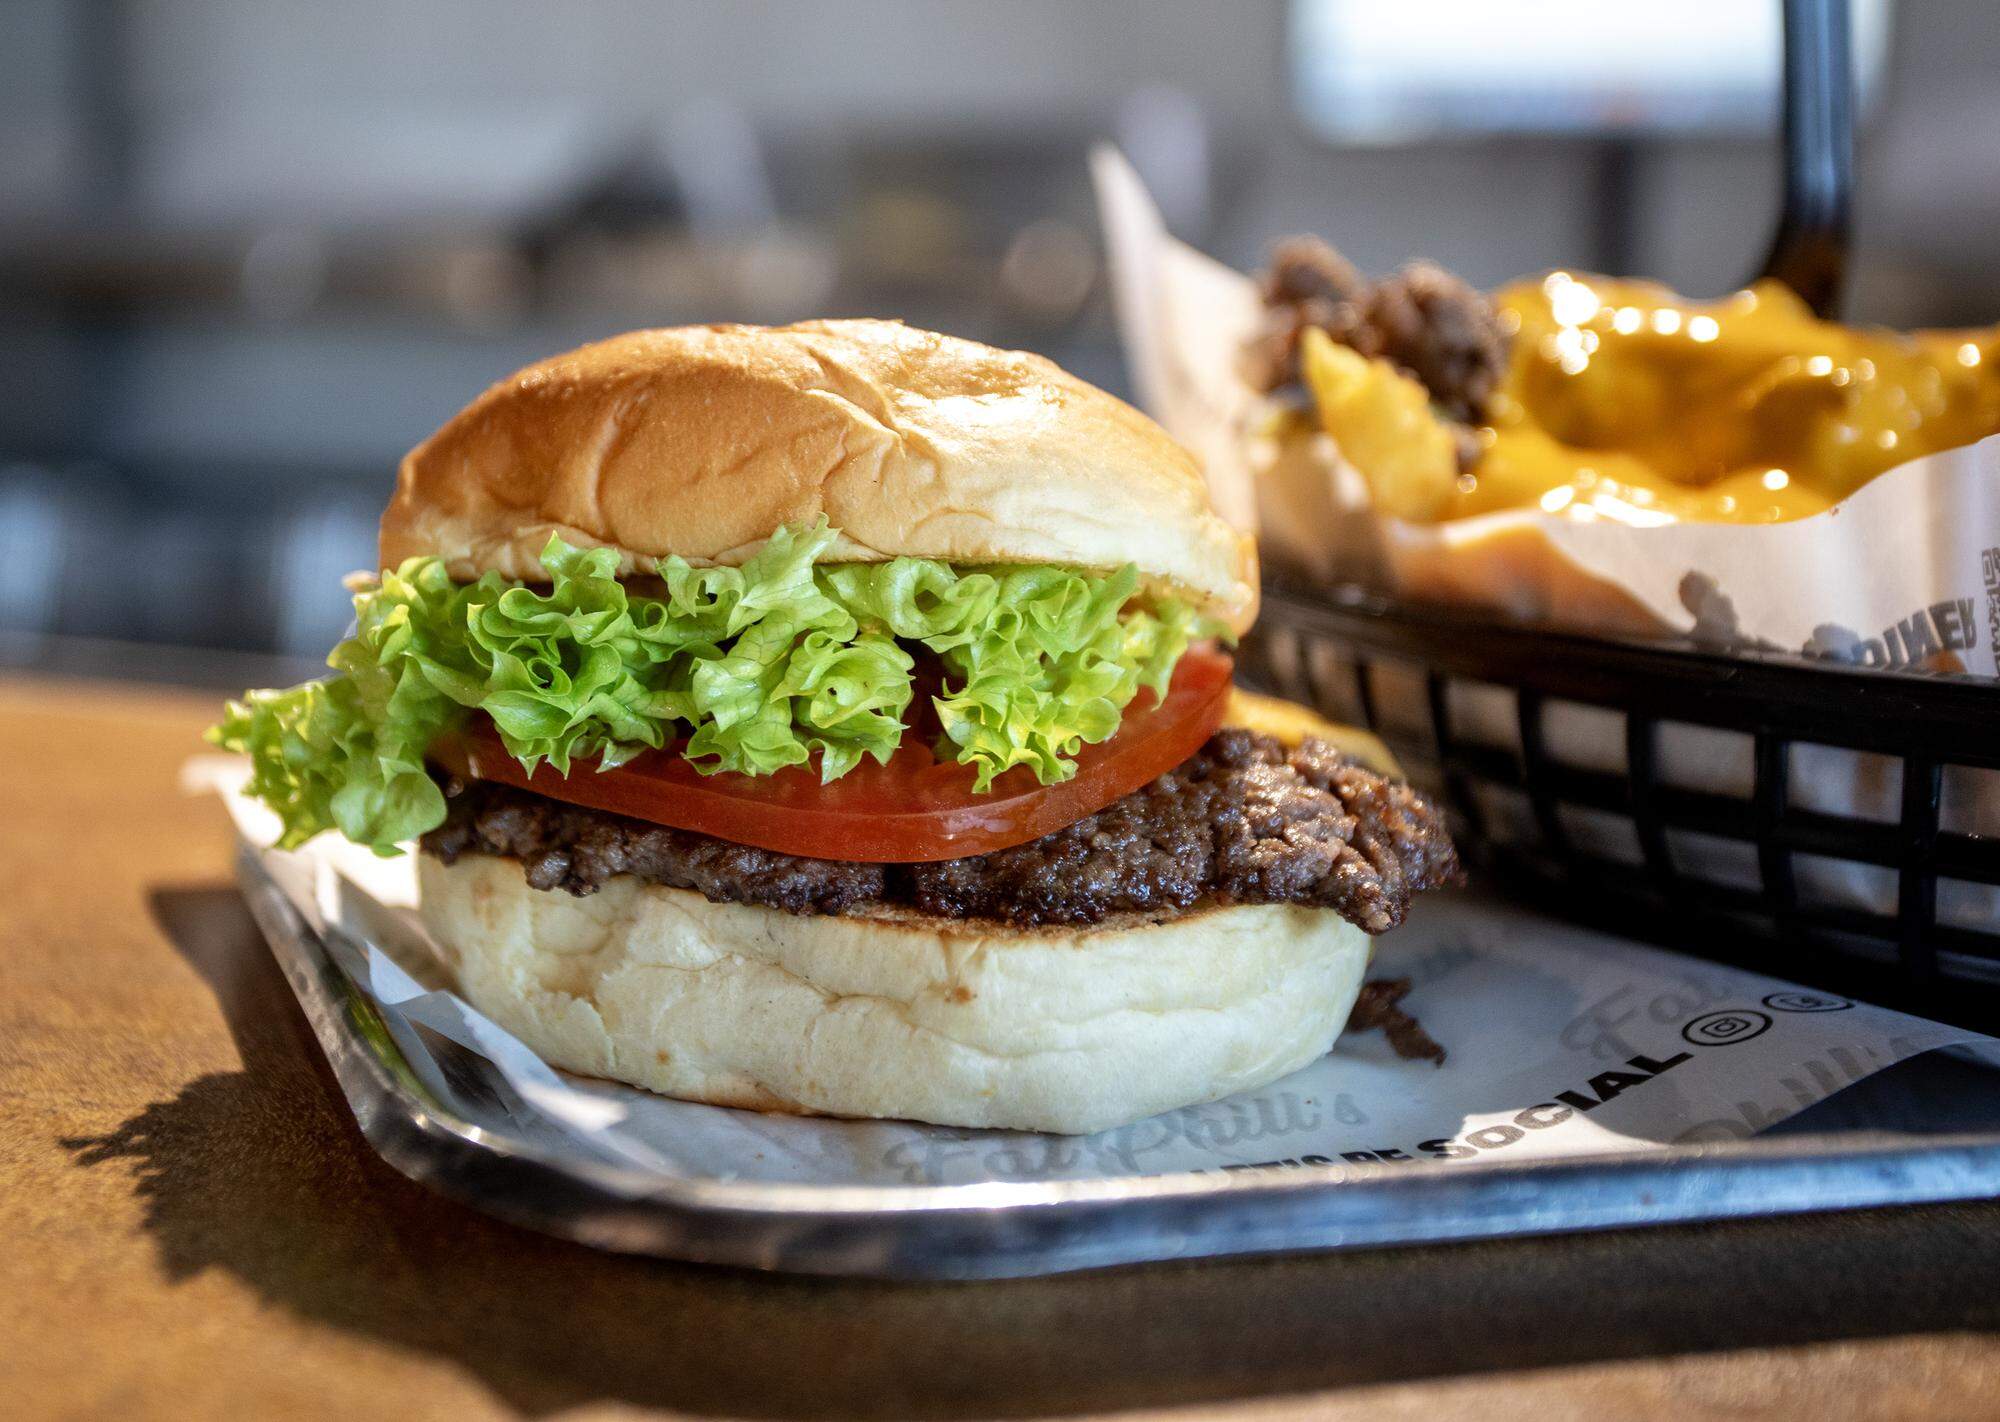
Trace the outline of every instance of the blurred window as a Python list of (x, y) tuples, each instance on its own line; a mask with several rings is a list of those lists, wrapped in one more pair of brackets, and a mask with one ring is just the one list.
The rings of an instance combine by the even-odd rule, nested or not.
[[(1294, 103), (1307, 127), (1329, 142), (1378, 143), (1489, 133), (1602, 134), (1767, 132), (1773, 127), (1781, 40), (1779, 0), (1677, 0), (1673, 3), (1606, 3), (1602, 0), (1293, 0), (1290, 23)], [(1852, 0), (1858, 97), (1863, 107), (1880, 86), (1891, 0)]]

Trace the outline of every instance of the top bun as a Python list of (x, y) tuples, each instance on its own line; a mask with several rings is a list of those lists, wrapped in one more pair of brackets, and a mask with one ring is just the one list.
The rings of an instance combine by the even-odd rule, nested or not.
[(1186, 598), (1241, 632), (1256, 615), (1255, 547), (1214, 513), (1197, 463), (1146, 416), (1041, 358), (876, 320), (835, 320), (772, 328), (728, 324), (632, 332), (535, 364), (492, 387), (405, 458), (379, 534), (382, 566), (434, 554), (461, 580), (492, 570), (519, 580), (541, 578), (538, 555), (552, 532), (575, 544), (615, 548), (624, 572), (650, 572), (653, 560), (675, 554), (696, 565), (742, 563), (777, 529), (826, 517), (841, 536), (829, 557), (863, 562), (913, 555), (964, 564), (1033, 562), (1106, 569), (1134, 563), (1152, 589)]

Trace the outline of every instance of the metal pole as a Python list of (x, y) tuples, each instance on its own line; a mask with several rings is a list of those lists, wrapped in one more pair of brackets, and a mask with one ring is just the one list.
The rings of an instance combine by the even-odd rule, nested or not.
[(1783, 0), (1783, 200), (1777, 231), (1761, 274), (1787, 284), (1822, 316), (1836, 316), (1841, 302), (1852, 222), (1853, 152), (1853, 106), (1849, 0)]

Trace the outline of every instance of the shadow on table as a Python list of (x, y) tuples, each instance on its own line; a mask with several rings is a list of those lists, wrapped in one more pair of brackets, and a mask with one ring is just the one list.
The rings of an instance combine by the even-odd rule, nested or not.
[(356, 1130), (288, 989), (234, 889), (163, 888), (151, 900), (157, 923), (218, 994), (246, 1070), (205, 1076), (103, 1137), (64, 1141), (83, 1167), (131, 1166), (165, 1273), (176, 1280), (221, 1267), (303, 1317), (454, 1362), (516, 1408), (535, 1415), (602, 1399), (738, 1416), (914, 1417), (1024, 1416), (1301, 1392), (1340, 1385), (1931, 1329), (2000, 1326), (2000, 1206), (1855, 1214), (1811, 1223), (1775, 1221), (1273, 1260), (1163, 1266), (1005, 1283), (894, 1285), (776, 1278), (602, 1254), (499, 1223), (406, 1181), (381, 1162)]

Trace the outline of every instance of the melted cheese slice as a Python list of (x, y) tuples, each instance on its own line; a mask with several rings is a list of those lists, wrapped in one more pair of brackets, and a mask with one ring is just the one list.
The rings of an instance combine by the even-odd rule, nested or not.
[(1309, 736), (1325, 740), (1369, 768), (1392, 778), (1403, 778), (1402, 768), (1384, 743), (1374, 735), (1359, 728), (1330, 721), (1303, 705), (1233, 687), (1223, 725), (1271, 735), (1287, 746), (1295, 746)]

